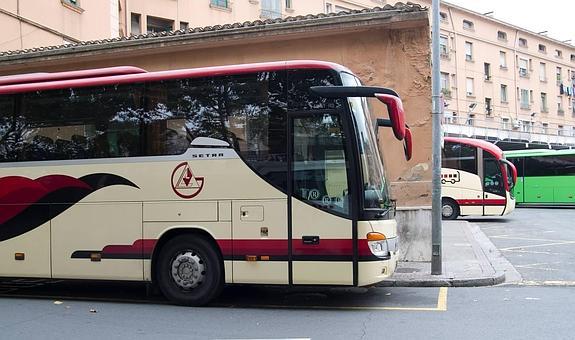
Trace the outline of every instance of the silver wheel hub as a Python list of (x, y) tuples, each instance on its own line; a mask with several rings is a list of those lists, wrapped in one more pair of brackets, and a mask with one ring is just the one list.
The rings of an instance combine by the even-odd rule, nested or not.
[(454, 212), (454, 208), (449, 205), (443, 205), (442, 208), (442, 215), (445, 217), (451, 216)]
[(172, 279), (179, 287), (187, 290), (195, 288), (202, 283), (205, 277), (205, 265), (203, 259), (195, 252), (190, 250), (179, 253), (172, 261), (171, 272)]

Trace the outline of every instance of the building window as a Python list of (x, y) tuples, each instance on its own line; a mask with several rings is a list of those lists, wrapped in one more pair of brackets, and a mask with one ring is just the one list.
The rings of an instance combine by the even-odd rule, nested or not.
[(528, 109), (530, 108), (529, 103), (529, 91), (525, 89), (521, 89), (520, 92), (520, 108), (523, 109)]
[(520, 123), (522, 132), (526, 132), (530, 133), (532, 130), (532, 122), (524, 120)]
[(228, 8), (229, 6), (229, 1), (227, 0), (210, 0), (210, 5), (213, 6), (217, 7)]
[(541, 62), (540, 64), (539, 77), (540, 81), (545, 82), (547, 81), (546, 74), (546, 64)]
[(528, 61), (529, 60), (520, 58), (519, 61), (519, 75), (522, 77), (528, 77)]
[(560, 58), (562, 58), (562, 51), (557, 49), (555, 51), (555, 57)]
[(523, 38), (519, 38), (518, 41), (519, 48), (520, 47), (526, 48), (528, 47), (527, 44), (527, 40)]
[(141, 34), (141, 14), (131, 13), (131, 34), (133, 35), (137, 35)]
[(475, 114), (471, 113), (470, 112), (466, 121), (466, 125), (470, 126), (474, 126), (475, 116)]
[(281, 18), (282, 16), (281, 0), (261, 0), (261, 17), (271, 19)]
[(497, 36), (498, 40), (505, 41), (507, 41), (507, 33), (502, 31), (498, 31), (497, 34)]
[(564, 126), (562, 125), (558, 125), (558, 130), (557, 132), (559, 136), (562, 136), (564, 133)]
[(562, 81), (562, 74), (561, 76), (562, 71), (561, 67), (556, 67), (556, 79), (557, 85), (560, 85)]
[(469, 96), (473, 96), (474, 94), (474, 79), (472, 78), (466, 78), (466, 95)]
[(492, 99), (490, 98), (485, 98), (485, 110), (487, 115), (489, 115), (491, 114), (493, 109), (492, 104)]
[(169, 31), (173, 30), (174, 22), (173, 20), (170, 20), (157, 17), (147, 16), (147, 32), (150, 33)]
[(463, 20), (463, 29), (470, 30), (474, 30), (474, 23), (468, 20)]
[(507, 103), (508, 101), (508, 94), (507, 85), (501, 84), (500, 89), (500, 99), (502, 103)]
[(575, 54), (571, 54), (570, 57), (571, 62), (575, 62)]
[(326, 3), (326, 9), (325, 7), (326, 13), (329, 13), (327, 14), (332, 13), (333, 13), (333, 5), (330, 3)]
[(180, 21), (180, 30), (188, 30), (189, 26), (189, 23), (187, 22)]
[(440, 12), (440, 20), (445, 23), (449, 22), (448, 21), (448, 17), (447, 13), (443, 12)]
[(544, 113), (547, 113), (548, 111), (547, 94), (543, 92), (541, 92), (540, 96), (541, 102), (540, 111)]
[(564, 114), (563, 101), (563, 100), (562, 96), (557, 96), (557, 111), (559, 115), (563, 115)]
[(484, 78), (486, 81), (490, 81), (491, 79), (491, 68), (489, 63), (484, 63)]
[(293, 7), (292, 0), (285, 0), (285, 8), (288, 9), (292, 9)]
[(501, 121), (501, 126), (503, 130), (510, 130), (510, 119), (508, 118), (502, 118)]
[(440, 56), (443, 58), (449, 58), (449, 52), (448, 37), (446, 36), (440, 36)]
[(538, 47), (538, 51), (541, 53), (546, 53), (546, 46), (542, 44), (539, 44)]
[(465, 55), (466, 61), (473, 61), (473, 44), (470, 42), (465, 42)]
[(451, 91), (449, 83), (449, 73), (440, 72), (441, 93), (444, 95), (445, 98), (451, 98)]
[(506, 56), (506, 52), (502, 51), (501, 50), (499, 54), (500, 68), (507, 68)]
[(542, 132), (543, 134), (547, 134), (548, 132), (548, 128), (549, 124), (547, 123), (542, 123)]

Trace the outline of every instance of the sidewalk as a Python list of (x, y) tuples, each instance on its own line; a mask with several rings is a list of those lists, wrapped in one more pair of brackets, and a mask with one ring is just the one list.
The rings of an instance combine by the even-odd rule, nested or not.
[(442, 275), (431, 275), (431, 262), (399, 262), (395, 272), (393, 276), (379, 284), (379, 286), (419, 286), (426, 287), (449, 286), (484, 286), (500, 284), (504, 282), (516, 282), (521, 280), (521, 276), (513, 267), (500, 253), (478, 226), (463, 220), (443, 221), (442, 233), (443, 239), (442, 249), (443, 253), (443, 266)]

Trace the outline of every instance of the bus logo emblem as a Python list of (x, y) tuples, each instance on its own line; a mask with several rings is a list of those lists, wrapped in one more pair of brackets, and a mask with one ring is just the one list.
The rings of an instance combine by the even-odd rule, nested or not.
[(172, 173), (171, 179), (171, 183), (173, 191), (179, 196), (186, 199), (190, 199), (195, 197), (202, 191), (204, 183), (204, 177), (195, 176), (188, 162), (182, 162), (176, 167)]

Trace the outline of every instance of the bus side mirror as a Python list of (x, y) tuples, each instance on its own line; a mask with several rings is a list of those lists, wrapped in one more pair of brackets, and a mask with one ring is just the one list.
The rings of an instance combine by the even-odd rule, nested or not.
[(413, 146), (412, 141), (412, 134), (409, 128), (406, 127), (405, 130), (404, 145), (404, 149), (405, 157), (407, 161), (411, 160), (412, 156), (412, 150)]
[(399, 140), (403, 140), (405, 136), (406, 132), (405, 121), (405, 115), (401, 99), (399, 97), (388, 94), (384, 94), (376, 93), (375, 97), (386, 105), (388, 110), (391, 126), (395, 136)]
[[(407, 125), (404, 125), (405, 134), (403, 139), (404, 145), (404, 150), (405, 158), (409, 161), (412, 157), (413, 142), (412, 135), (411, 131)], [(393, 127), (391, 120), (387, 119), (377, 118), (376, 123), (377, 127)]]

